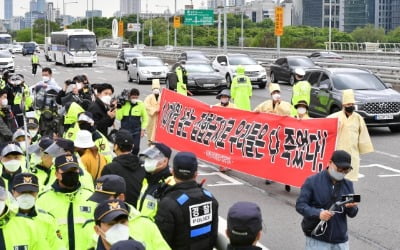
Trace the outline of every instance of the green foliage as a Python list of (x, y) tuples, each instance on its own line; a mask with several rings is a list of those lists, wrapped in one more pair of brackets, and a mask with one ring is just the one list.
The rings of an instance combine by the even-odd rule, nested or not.
[(389, 32), (386, 37), (387, 38), (387, 42), (392, 43), (400, 43), (400, 27), (397, 27), (397, 28)]
[(383, 42), (386, 40), (385, 36), (385, 32), (383, 28), (375, 28), (373, 24), (369, 24), (364, 27), (360, 28), (361, 27), (356, 28), (351, 34), (351, 35), (356, 42)]
[[(39, 44), (43, 44), (44, 43), (45, 31), (45, 26), (44, 19), (37, 19), (33, 25), (32, 35), (33, 37), (33, 41), (34, 41)], [(25, 28), (27, 29), (18, 30), (13, 37), (15, 37), (15, 40), (19, 42), (27, 42), (31, 41), (31, 29), (29, 28)], [(57, 23), (53, 22), (48, 22), (46, 24), (46, 34), (49, 34), (49, 32), (62, 30), (61, 29), (60, 27)], [(49, 23), (50, 23), (50, 27), (49, 28)]]

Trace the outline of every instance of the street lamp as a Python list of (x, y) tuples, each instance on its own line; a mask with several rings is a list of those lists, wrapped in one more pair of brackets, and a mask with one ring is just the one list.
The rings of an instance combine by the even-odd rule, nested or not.
[(332, 21), (332, 0), (329, 0), (329, 51), (331, 51), (331, 43), (332, 29), (331, 25)]
[(168, 23), (167, 26), (167, 44), (169, 47), (170, 43), (170, 22), (169, 24), (170, 13), (169, 6), (167, 5), (156, 5), (156, 7), (165, 7), (167, 8), (167, 12), (163, 12), (166, 14), (168, 13), (168, 17), (167, 15), (165, 15)]
[(66, 5), (69, 4), (74, 3), (78, 3), (77, 1), (69, 2), (65, 2), (65, 0), (63, 0), (63, 23), (64, 27), (66, 25), (65, 21), (67, 20), (65, 20), (66, 14)]

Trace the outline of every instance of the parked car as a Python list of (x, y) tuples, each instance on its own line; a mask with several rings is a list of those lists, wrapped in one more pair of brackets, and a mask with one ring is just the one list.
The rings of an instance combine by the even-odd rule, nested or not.
[(118, 70), (120, 69), (127, 70), (131, 60), (136, 57), (140, 57), (143, 56), (142, 52), (137, 50), (137, 49), (128, 48), (124, 48), (119, 53), (116, 59), (116, 66)]
[(135, 81), (139, 84), (146, 82), (150, 82), (154, 79), (159, 79), (163, 82), (165, 81), (168, 70), (167, 64), (164, 64), (162, 60), (157, 57), (144, 56), (140, 57), (136, 57), (132, 59), (131, 63), (128, 67), (127, 77), (129, 82)]
[(14, 44), (12, 50), (13, 55), (15, 53), (22, 53), (23, 47), (22, 45), (18, 44)]
[(338, 54), (334, 52), (328, 51), (318, 51), (320, 52), (315, 52), (308, 56), (308, 57), (314, 61), (320, 61), (341, 60), (344, 58)]
[(10, 72), (15, 72), (14, 63), (14, 57), (10, 52), (6, 51), (2, 51), (1, 53), (0, 51), (0, 72), (4, 72), (2, 71), (7, 70)]
[(283, 81), (288, 83), (292, 86), (295, 82), (295, 74), (294, 72), (296, 68), (300, 67), (306, 70), (312, 68), (319, 68), (310, 58), (303, 56), (286, 56), (288, 57), (283, 57), (276, 60), (270, 67), (270, 76), (271, 82), (276, 83), (279, 81)]
[(252, 85), (257, 85), (261, 88), (265, 88), (267, 83), (267, 76), (265, 68), (251, 58), (247, 55), (243, 54), (227, 54), (225, 55), (217, 55), (212, 64), (213, 68), (218, 69), (225, 78), (229, 88), (233, 78), (236, 76), (236, 68), (241, 64), (245, 69), (245, 75), (249, 77), (251, 81)]
[(27, 42), (23, 44), (23, 47), (22, 52), (23, 56), (27, 55), (32, 54), (37, 51), (36, 48), (36, 44), (32, 42)]
[(311, 96), (309, 108), (309, 114), (313, 117), (324, 117), (341, 109), (342, 90), (347, 89), (353, 89), (355, 94), (355, 101), (356, 111), (365, 119), (367, 126), (376, 127), (388, 126), (392, 132), (400, 132), (400, 93), (392, 89), (390, 84), (386, 84), (377, 76), (369, 71), (355, 68), (323, 68), (310, 70), (306, 73), (305, 78), (312, 84)]
[(178, 58), (179, 61), (183, 60), (186, 61), (190, 60), (199, 61), (204, 61), (208, 63), (210, 62), (210, 61), (204, 53), (200, 51), (184, 51), (186, 52), (182, 52)]
[[(221, 75), (218, 71), (212, 67), (210, 63), (203, 61), (187, 61), (184, 66), (187, 72), (187, 89), (192, 92), (217, 92), (228, 87), (225, 77)], [(175, 63), (171, 68), (167, 75), (166, 84), (166, 88), (172, 90), (176, 89), (177, 82), (177, 78), (175, 70), (179, 63)]]

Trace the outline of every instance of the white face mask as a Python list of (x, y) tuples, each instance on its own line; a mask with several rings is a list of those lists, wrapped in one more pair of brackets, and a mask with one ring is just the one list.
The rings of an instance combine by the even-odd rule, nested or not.
[(19, 141), (19, 145), (23, 152), (24, 151), (25, 153), (26, 149), (26, 142), (25, 141), (21, 141), (20, 143)]
[(120, 241), (129, 239), (129, 227), (123, 224), (119, 223), (118, 223), (109, 228), (105, 234), (105, 240), (112, 245)]
[(45, 81), (45, 83), (49, 81), (51, 79), (47, 76), (43, 76), (42, 79), (44, 83)]
[(11, 172), (15, 172), (20, 168), (21, 164), (22, 163), (18, 160), (10, 160), (12, 161), (3, 162), (4, 167), (8, 170), (7, 171)]
[(2, 99), (1, 104), (3, 107), (7, 106), (8, 104), (8, 99), (6, 98), (4, 99)]
[(83, 83), (78, 82), (77, 84), (76, 82), (76, 85), (78, 89), (79, 90), (83, 88)]
[(279, 100), (281, 96), (279, 96), (281, 95), (277, 93), (272, 95), (272, 99), (275, 101)]
[(26, 210), (31, 209), (35, 204), (35, 197), (33, 195), (29, 194), (22, 194), (16, 198), (18, 204), (20, 209)]
[(36, 136), (38, 132), (38, 130), (30, 130), (28, 131), (29, 133), (32, 137), (32, 138)]
[(224, 97), (223, 99), (221, 96), (220, 102), (223, 104), (225, 104), (229, 102), (229, 98)]
[(160, 91), (159, 89), (153, 89), (153, 94), (157, 95), (161, 92)]
[(145, 159), (144, 163), (144, 167), (146, 172), (151, 173), (156, 169), (158, 161), (157, 159), (152, 159), (146, 158), (148, 159)]
[(6, 205), (5, 201), (0, 201), (0, 215), (2, 215), (4, 211)]
[(337, 181), (340, 181), (344, 179), (345, 175), (344, 173), (337, 172), (337, 171), (332, 168), (334, 167), (329, 167), (328, 170), (331, 177)]
[(131, 103), (134, 104), (138, 103), (137, 102), (137, 99), (131, 99)]
[(299, 114), (301, 114), (302, 115), (306, 113), (307, 111), (307, 109), (303, 107), (301, 107), (297, 108), (298, 115)]
[(112, 97), (108, 95), (104, 95), (106, 96), (103, 96), (100, 98), (103, 103), (107, 105), (110, 105)]

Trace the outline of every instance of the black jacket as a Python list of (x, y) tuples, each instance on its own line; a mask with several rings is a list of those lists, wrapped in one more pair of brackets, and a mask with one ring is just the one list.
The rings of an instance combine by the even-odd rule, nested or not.
[(262, 250), (262, 248), (255, 246), (233, 246), (229, 244), (227, 247), (227, 250)]
[[(352, 194), (354, 193), (353, 184), (351, 181), (345, 179), (339, 182), (334, 185), (327, 169), (317, 174), (307, 178), (301, 189), (301, 191), (296, 203), (296, 209), (300, 214), (304, 216), (304, 219), (318, 219), (321, 209), (329, 209), (333, 202), (339, 200), (342, 195)], [(316, 236), (306, 235), (315, 239), (334, 244), (348, 242), (347, 225), (347, 216), (352, 218), (356, 216), (358, 211), (358, 207), (354, 207), (352, 208), (344, 208), (343, 213), (335, 213), (333, 217), (328, 221), (326, 230), (324, 234), (320, 236)], [(335, 211), (342, 211), (341, 208), (335, 208)]]
[(179, 183), (167, 189), (164, 196), (159, 203), (155, 221), (165, 239), (172, 249), (177, 250), (211, 250), (215, 245), (218, 233), (218, 202), (210, 193), (193, 180)]
[(142, 186), (142, 182), (145, 176), (145, 170), (140, 165), (138, 157), (130, 153), (129, 154), (125, 154), (115, 157), (112, 162), (106, 165), (102, 171), (101, 175), (113, 174), (118, 175), (124, 178), (126, 183), (126, 202), (135, 207), (136, 208), (137, 201), (140, 194), (140, 191)]
[(90, 104), (88, 108), (88, 111), (92, 113), (96, 128), (104, 135), (108, 136), (108, 128), (113, 125), (114, 121), (114, 118), (110, 118), (107, 114), (107, 109), (104, 103), (98, 98), (96, 98), (96, 101)]

